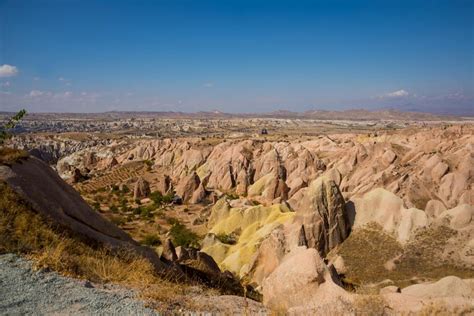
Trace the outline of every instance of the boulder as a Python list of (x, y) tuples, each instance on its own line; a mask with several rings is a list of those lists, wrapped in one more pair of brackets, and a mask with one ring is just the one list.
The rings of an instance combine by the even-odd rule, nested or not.
[(183, 261), (189, 259), (190, 259), (190, 255), (186, 248), (182, 246), (179, 246), (175, 248), (175, 251), (177, 258), (178, 261)]
[(189, 202), (192, 198), (194, 193), (198, 188), (201, 182), (199, 177), (196, 172), (193, 172), (193, 173), (185, 177), (180, 181), (176, 187), (176, 195), (178, 195), (185, 203)]
[(397, 155), (391, 150), (387, 150), (382, 156), (382, 161), (386, 164), (388, 165), (393, 163), (397, 157)]
[(335, 182), (324, 177), (320, 177), (311, 183), (304, 193), (302, 198), (294, 207), (296, 211), (295, 222), (304, 227), (305, 235), (308, 247), (317, 249), (322, 256), (325, 256), (329, 251), (342, 242), (348, 237), (350, 230), (349, 222), (346, 214), (344, 198)]
[(151, 192), (149, 182), (144, 179), (141, 177), (140, 177), (135, 184), (134, 187), (133, 195), (134, 199), (141, 199), (147, 197)]
[(171, 180), (169, 176), (167, 175), (160, 175), (157, 180), (157, 185), (156, 189), (161, 193), (164, 195), (171, 191)]
[(262, 285), (263, 303), (272, 310), (285, 311), (293, 307), (306, 306), (332, 301), (339, 297), (344, 297), (348, 295), (345, 291), (334, 282), (334, 278), (329, 269), (325, 264), (316, 249), (303, 247), (297, 247), (287, 254), (279, 266), (264, 280)]
[(345, 274), (347, 273), (347, 269), (345, 265), (344, 259), (339, 255), (338, 255), (332, 260), (332, 264), (336, 270), (338, 274)]
[(163, 244), (163, 250), (161, 256), (163, 258), (169, 261), (173, 261), (171, 262), (177, 261), (178, 257), (174, 246), (172, 242), (168, 237)]
[(442, 162), (439, 162), (431, 171), (431, 178), (432, 176), (433, 180), (438, 181), (449, 171), (449, 167), (446, 163)]
[(192, 196), (189, 200), (189, 203), (194, 204), (200, 203), (201, 202), (206, 198), (207, 194), (207, 193), (202, 183), (200, 183), (197, 189), (193, 192)]
[(446, 210), (446, 208), (442, 202), (438, 200), (430, 200), (426, 205), (425, 209), (425, 213), (430, 217), (435, 218), (439, 216), (440, 214)]
[(249, 178), (247, 173), (245, 169), (243, 169), (238, 173), (237, 177), (236, 194), (240, 195), (244, 195), (247, 194), (247, 189), (250, 183), (249, 182)]
[(446, 206), (450, 208), (454, 207), (457, 203), (457, 199), (465, 192), (469, 185), (470, 177), (468, 174), (458, 171), (450, 172), (441, 178), (440, 183), (438, 194)]

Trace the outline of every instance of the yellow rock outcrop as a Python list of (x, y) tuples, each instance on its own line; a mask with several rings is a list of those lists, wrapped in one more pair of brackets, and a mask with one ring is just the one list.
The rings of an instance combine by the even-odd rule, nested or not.
[[(293, 219), (295, 213), (291, 212), (290, 209), (283, 204), (276, 204), (269, 206), (258, 205), (254, 206), (235, 208), (231, 208), (225, 199), (221, 199), (214, 207), (209, 221), (210, 233), (204, 241), (202, 251), (212, 256), (219, 265), (221, 269), (230, 271), (242, 277), (245, 275), (248, 269), (248, 264), (258, 249), (260, 244), (276, 227)], [(215, 236), (232, 234), (238, 236), (236, 243), (232, 245), (225, 244), (220, 241)]]

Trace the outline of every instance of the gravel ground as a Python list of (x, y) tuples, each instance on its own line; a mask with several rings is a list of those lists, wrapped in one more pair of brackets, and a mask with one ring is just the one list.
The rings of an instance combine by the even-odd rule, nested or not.
[(95, 288), (90, 283), (61, 276), (54, 272), (33, 271), (30, 262), (13, 254), (0, 255), (0, 315), (49, 315), (54, 314), (59, 315), (98, 315), (158, 315), (155, 311), (146, 307), (144, 303), (134, 298), (134, 292), (117, 286), (106, 286), (102, 288)]

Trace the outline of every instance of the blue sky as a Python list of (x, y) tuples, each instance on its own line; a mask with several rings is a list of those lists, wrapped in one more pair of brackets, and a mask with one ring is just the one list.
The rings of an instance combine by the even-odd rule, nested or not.
[(474, 51), (474, 1), (447, 0), (443, 1), (210, 1), (101, 1), (71, 0), (41, 1), (0, 0), (0, 110), (14, 110), (22, 106), (32, 111), (92, 112), (114, 110), (194, 111), (217, 109), (228, 112), (260, 112), (281, 109), (295, 110), (398, 107), (404, 109), (426, 111), (449, 111), (472, 110), (474, 97), (473, 61)]

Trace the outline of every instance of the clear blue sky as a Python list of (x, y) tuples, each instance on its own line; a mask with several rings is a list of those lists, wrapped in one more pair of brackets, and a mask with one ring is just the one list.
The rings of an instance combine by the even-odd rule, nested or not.
[(395, 107), (427, 111), (473, 108), (474, 95), (473, 63), (474, 1), (447, 0), (443, 1), (226, 1), (96, 1), (76, 0), (38, 1), (0, 0), (0, 111), (26, 107), (31, 111), (52, 111), (85, 112), (115, 110), (156, 110), (195, 111), (216, 109), (229, 112), (257, 112), (285, 109), (299, 111), (315, 108), (335, 109)]

